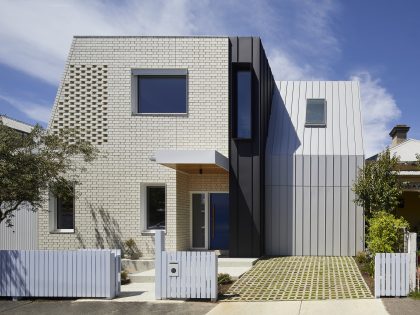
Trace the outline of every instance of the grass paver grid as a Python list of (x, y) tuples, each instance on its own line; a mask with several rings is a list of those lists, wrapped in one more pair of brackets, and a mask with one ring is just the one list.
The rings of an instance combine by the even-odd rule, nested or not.
[(318, 257), (292, 256), (290, 257), (277, 257), (260, 259), (253, 268), (236, 281), (228, 291), (226, 301), (246, 301), (291, 300), (334, 299), (365, 298), (372, 298), (370, 291), (363, 279), (353, 258), (349, 257)]

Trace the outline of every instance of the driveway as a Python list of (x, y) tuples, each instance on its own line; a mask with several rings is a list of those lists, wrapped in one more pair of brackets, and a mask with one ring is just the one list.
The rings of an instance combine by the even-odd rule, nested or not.
[(353, 258), (349, 257), (332, 257), (292, 256), (290, 257), (277, 257), (261, 259), (246, 273), (238, 280), (234, 283), (227, 293), (226, 301), (252, 301), (256, 302), (263, 301), (302, 300), (347, 299), (373, 298), (368, 287), (364, 281), (356, 264)]

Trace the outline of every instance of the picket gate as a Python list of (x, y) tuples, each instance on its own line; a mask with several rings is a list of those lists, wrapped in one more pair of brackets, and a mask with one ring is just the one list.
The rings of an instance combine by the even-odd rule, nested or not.
[(156, 248), (155, 255), (155, 293), (156, 299), (210, 299), (213, 301), (217, 300), (218, 289), (217, 282), (217, 257), (215, 251), (164, 251), (164, 236), (163, 232), (159, 231), (155, 235)]
[(375, 257), (375, 297), (388, 296), (396, 297), (407, 296), (409, 292), (409, 284), (410, 278), (409, 271), (410, 253), (378, 253)]

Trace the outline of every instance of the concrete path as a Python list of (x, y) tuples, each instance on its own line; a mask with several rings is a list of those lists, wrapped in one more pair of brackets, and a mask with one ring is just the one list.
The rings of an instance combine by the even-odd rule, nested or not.
[(251, 302), (273, 301), (292, 300), (290, 301), (310, 300), (372, 298), (370, 291), (363, 279), (353, 257), (324, 257), (302, 256), (291, 256), (289, 257), (276, 257), (260, 259), (254, 266), (237, 281), (231, 287), (226, 294), (226, 301)]
[(364, 315), (383, 315), (388, 314), (381, 300), (377, 299), (352, 299), (350, 300), (333, 300), (311, 301), (290, 301), (268, 302), (246, 302), (220, 303), (207, 314), (210, 315), (220, 315), (224, 314), (235, 315), (262, 315), (266, 314), (287, 315), (326, 315), (330, 314), (335, 315), (355, 315), (359, 314)]

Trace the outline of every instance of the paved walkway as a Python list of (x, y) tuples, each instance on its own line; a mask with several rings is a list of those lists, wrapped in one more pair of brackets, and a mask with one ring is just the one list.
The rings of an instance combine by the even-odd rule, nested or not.
[(306, 300), (373, 298), (370, 291), (363, 279), (355, 262), (352, 257), (309, 257), (293, 256), (291, 257), (279, 257), (263, 259), (259, 260), (253, 268), (242, 276), (228, 291), (226, 301), (255, 301)]
[(291, 301), (269, 302), (248, 302), (226, 303), (220, 303), (206, 315), (222, 315), (226, 314), (233, 315), (263, 315), (267, 314), (286, 315), (338, 315), (336, 314), (345, 315), (387, 315), (388, 313), (380, 299), (359, 299), (355, 300), (333, 300), (311, 301)]

